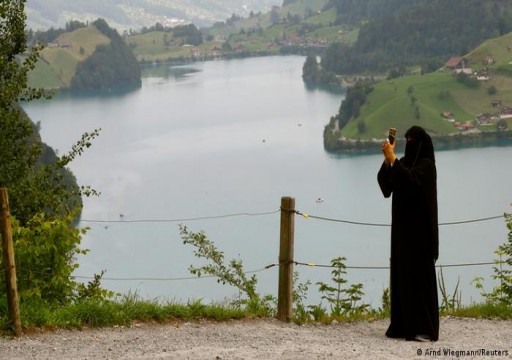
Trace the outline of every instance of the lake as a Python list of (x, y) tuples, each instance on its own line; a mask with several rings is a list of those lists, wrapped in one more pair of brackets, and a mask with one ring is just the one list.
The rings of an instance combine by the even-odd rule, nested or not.
[[(382, 161), (382, 155), (332, 155), (324, 151), (322, 136), (324, 126), (338, 111), (343, 95), (305, 88), (301, 78), (304, 56), (287, 56), (215, 61), (174, 67), (162, 66), (145, 69), (141, 89), (129, 93), (91, 96), (61, 96), (51, 100), (24, 104), (25, 109), (34, 122), (41, 122), (41, 138), (61, 154), (65, 154), (84, 132), (101, 127), (101, 133), (88, 150), (70, 165), (80, 185), (88, 185), (101, 192), (101, 197), (85, 198), (81, 226), (90, 227), (81, 244), (91, 252), (79, 260), (78, 279), (84, 281), (105, 269), (103, 286), (123, 293), (136, 293), (144, 298), (181, 301), (202, 299), (206, 302), (237, 296), (237, 290), (210, 278), (195, 279), (188, 271), (190, 265), (199, 266), (205, 262), (193, 256), (193, 248), (183, 244), (178, 225), (183, 223), (193, 232), (203, 231), (225, 255), (226, 262), (233, 258), (242, 260), (245, 269), (258, 277), (258, 292), (277, 295), (278, 267), (264, 268), (278, 262), (281, 196), (295, 197), (297, 210), (318, 217), (369, 224), (390, 224), (391, 201), (382, 197), (375, 177)], [(511, 211), (512, 147), (489, 147), (440, 152), (436, 153), (438, 174), (439, 220), (442, 224), (498, 216)], [(329, 265), (332, 258), (343, 256), (350, 267), (386, 267), (389, 261), (390, 227), (362, 225), (295, 216), (295, 258), (298, 262)], [(507, 240), (506, 223), (501, 219), (440, 226), (440, 256), (438, 264), (451, 265), (493, 262), (495, 249)], [(459, 280), (464, 304), (482, 299), (470, 282), (477, 276), (485, 277), (484, 287), (489, 291), (493, 286), (491, 265), (479, 266), (449, 267), (443, 270), (447, 289), (451, 294)], [(388, 286), (388, 269), (348, 269), (348, 282), (363, 282), (366, 302), (379, 308), (383, 289)], [(294, 266), (300, 275), (300, 282), (311, 281), (307, 302), (317, 304), (321, 301), (316, 281), (330, 282), (329, 267)]]

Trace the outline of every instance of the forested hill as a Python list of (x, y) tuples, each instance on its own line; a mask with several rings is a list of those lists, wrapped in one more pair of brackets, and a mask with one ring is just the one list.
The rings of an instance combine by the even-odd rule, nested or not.
[(76, 91), (89, 90), (108, 90), (114, 88), (139, 87), (141, 83), (141, 71), (136, 57), (120, 35), (101, 18), (88, 25), (77, 21), (68, 22), (65, 29), (50, 29), (44, 32), (29, 32), (29, 43), (43, 43), (45, 47), (39, 54), (40, 58), (35, 68), (30, 74), (29, 85), (37, 88), (58, 89), (68, 89)]
[[(448, 57), (455, 55), (462, 55), (485, 40), (512, 31), (512, 1), (504, 0), (471, 0), (457, 1), (435, 0), (392, 0), (388, 1), (376, 0), (332, 0), (331, 5), (337, 9), (338, 19), (349, 16), (356, 20), (361, 20), (365, 15), (369, 21), (360, 27), (358, 41), (351, 47), (333, 43), (322, 59), (323, 70), (338, 74), (372, 73), (386, 72), (395, 67), (421, 65), (428, 70), (434, 69), (445, 62)], [(401, 10), (393, 14), (383, 11), (384, 16), (370, 19), (381, 10), (385, 2), (391, 10), (399, 8)]]
[(110, 28), (104, 20), (98, 19), (93, 24), (101, 33), (110, 39), (110, 43), (99, 45), (91, 56), (84, 61), (78, 64), (75, 74), (71, 82), (71, 90), (84, 90), (107, 89), (120, 86), (140, 86), (141, 82), (141, 71), (138, 62), (130, 48), (127, 46), (116, 30)]
[(334, 8), (337, 14), (336, 19), (336, 24), (357, 24), (363, 21), (365, 21), (391, 15), (409, 6), (421, 4), (425, 0), (330, 0), (326, 6), (326, 9)]

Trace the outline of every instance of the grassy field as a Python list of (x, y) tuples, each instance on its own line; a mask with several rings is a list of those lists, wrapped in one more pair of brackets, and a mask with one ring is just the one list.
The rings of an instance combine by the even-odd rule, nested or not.
[(47, 89), (57, 89), (63, 86), (63, 83), (57, 73), (54, 71), (49, 63), (43, 60), (39, 60), (34, 69), (30, 72), (28, 80), (28, 86), (35, 88), (41, 87)]
[[(458, 131), (453, 124), (442, 118), (441, 114), (444, 110), (452, 112), (456, 121), (464, 121), (472, 119), (472, 115), (451, 96), (440, 96), (441, 92), (451, 94), (459, 90), (464, 91), (463, 86), (456, 81), (450, 73), (437, 73), (423, 76), (412, 76), (383, 81), (375, 84), (374, 89), (368, 96), (366, 103), (361, 109), (360, 116), (356, 119), (351, 120), (343, 130), (344, 135), (351, 138), (370, 139), (374, 138), (381, 139), (385, 137), (389, 127), (397, 127), (397, 136), (402, 137), (405, 131), (414, 123), (424, 127), (434, 134), (444, 134)], [(359, 123), (365, 122), (365, 131), (361, 133)], [(419, 119), (416, 115), (416, 105), (419, 110)], [(414, 104), (411, 98), (417, 98)]]
[(173, 38), (171, 33), (160, 31), (154, 31), (143, 34), (130, 36), (126, 40), (127, 43), (132, 50), (139, 61), (152, 61), (161, 60), (163, 61), (171, 58), (183, 56), (190, 56), (191, 52), (190, 48), (177, 46), (171, 47), (167, 46), (165, 42), (172, 41)]
[(512, 59), (512, 48), (508, 49), (512, 44), (512, 33), (508, 33), (500, 37), (490, 39), (484, 42), (478, 47), (473, 50), (466, 55), (466, 57), (469, 61), (471, 65), (477, 65), (483, 68), (482, 60), (487, 56), (491, 56), (496, 62), (490, 66), (491, 69), (496, 66), (500, 64), (509, 64)]

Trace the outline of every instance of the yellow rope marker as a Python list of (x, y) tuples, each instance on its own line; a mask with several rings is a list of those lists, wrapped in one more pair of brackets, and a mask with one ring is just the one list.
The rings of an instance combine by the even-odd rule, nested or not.
[(310, 216), (308, 214), (304, 213), (301, 214), (304, 218), (308, 218)]

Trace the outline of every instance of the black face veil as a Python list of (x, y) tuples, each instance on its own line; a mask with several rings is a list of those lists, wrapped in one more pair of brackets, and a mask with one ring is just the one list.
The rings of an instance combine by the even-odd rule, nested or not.
[(435, 159), (433, 145), (431, 138), (424, 129), (418, 126), (413, 126), (406, 132), (405, 136), (408, 140), (406, 144), (405, 151), (404, 161), (406, 166), (413, 167), (418, 160), (425, 158), (429, 158), (435, 163)]

